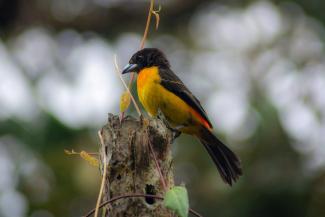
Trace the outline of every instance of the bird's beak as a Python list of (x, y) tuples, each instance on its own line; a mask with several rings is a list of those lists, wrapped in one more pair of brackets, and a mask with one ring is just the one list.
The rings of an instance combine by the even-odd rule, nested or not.
[(137, 72), (138, 70), (138, 65), (136, 64), (129, 64), (125, 66), (122, 72), (122, 74), (124, 74), (132, 72)]

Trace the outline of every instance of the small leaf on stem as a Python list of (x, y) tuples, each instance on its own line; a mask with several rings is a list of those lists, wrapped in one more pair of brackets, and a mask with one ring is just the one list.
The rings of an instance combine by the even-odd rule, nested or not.
[(129, 107), (131, 100), (131, 99), (130, 95), (128, 91), (124, 91), (122, 95), (121, 94), (120, 103), (120, 110), (121, 114), (122, 112), (126, 112), (124, 111)]
[(188, 194), (186, 188), (182, 186), (174, 186), (174, 187), (167, 191), (164, 198), (164, 205), (168, 208), (172, 210), (180, 217), (187, 217), (188, 215), (189, 209), (189, 205)]
[(98, 159), (92, 156), (88, 153), (85, 151), (81, 151), (80, 153), (80, 157), (87, 161), (89, 164), (95, 167), (99, 167), (99, 163)]
[(79, 155), (82, 159), (86, 160), (89, 164), (95, 167), (99, 167), (99, 162), (97, 158), (92, 156), (93, 155), (98, 155), (98, 153), (89, 153), (85, 151), (77, 152), (73, 150), (70, 151), (65, 149), (65, 151), (64, 149), (65, 154), (70, 155)]

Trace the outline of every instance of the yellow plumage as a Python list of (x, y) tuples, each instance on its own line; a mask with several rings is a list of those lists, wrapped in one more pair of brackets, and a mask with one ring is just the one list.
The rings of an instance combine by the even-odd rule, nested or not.
[[(158, 67), (143, 68), (139, 73), (137, 81), (137, 87), (138, 95), (139, 99), (143, 106), (150, 116), (157, 116), (159, 109), (161, 111), (172, 127), (176, 127), (191, 124), (193, 129), (193, 124), (196, 125), (200, 124), (198, 117), (196, 117), (194, 110), (181, 99), (177, 96), (163, 87), (160, 83), (160, 78), (158, 70)], [(187, 128), (182, 128), (180, 131), (190, 133), (191, 129)]]

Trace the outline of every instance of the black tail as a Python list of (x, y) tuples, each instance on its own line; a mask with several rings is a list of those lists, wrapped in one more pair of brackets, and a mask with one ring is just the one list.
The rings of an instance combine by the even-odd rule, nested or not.
[(201, 142), (205, 147), (212, 159), (216, 165), (221, 177), (222, 177), (223, 181), (227, 183), (231, 186), (233, 182), (236, 182), (238, 178), (242, 175), (242, 172), (239, 158), (214, 135), (207, 129), (202, 127), (201, 133), (200, 134), (200, 138), (199, 138)]

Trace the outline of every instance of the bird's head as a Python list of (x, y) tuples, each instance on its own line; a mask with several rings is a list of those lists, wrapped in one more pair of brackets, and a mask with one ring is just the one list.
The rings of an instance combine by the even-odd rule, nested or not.
[(156, 48), (145, 48), (143, 49), (138, 51), (133, 55), (129, 61), (129, 64), (123, 69), (122, 74), (128, 73), (131, 72), (135, 72), (137, 73), (143, 69), (146, 68), (155, 66), (160, 67), (166, 68), (170, 67), (170, 65), (164, 54), (158, 49)]

